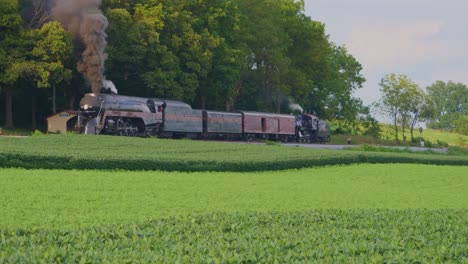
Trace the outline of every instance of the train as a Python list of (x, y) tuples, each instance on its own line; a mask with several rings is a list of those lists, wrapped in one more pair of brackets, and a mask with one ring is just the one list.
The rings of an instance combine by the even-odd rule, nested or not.
[(147, 137), (204, 139), (221, 140), (272, 140), (276, 141), (309, 143), (316, 142), (324, 143), (330, 141), (330, 128), (326, 121), (320, 119), (315, 115), (304, 112), (296, 116), (284, 114), (246, 111), (226, 112), (194, 109), (188, 104), (182, 101), (119, 95), (110, 93), (102, 93), (98, 94), (88, 93), (81, 100), (75, 127), (76, 133)]

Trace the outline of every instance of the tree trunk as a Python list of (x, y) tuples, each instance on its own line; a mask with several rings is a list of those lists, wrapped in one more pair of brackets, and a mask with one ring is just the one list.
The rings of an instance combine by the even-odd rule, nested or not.
[(399, 140), (398, 139), (398, 132), (397, 117), (395, 113), (394, 118), (394, 123), (395, 135), (395, 139), (398, 143)]
[(70, 110), (74, 109), (75, 101), (75, 96), (74, 94), (70, 97), (69, 104), (69, 109), (72, 109)]
[(14, 129), (13, 121), (12, 108), (12, 94), (10, 90), (6, 88), (5, 93), (5, 128), (10, 129)]
[(52, 93), (53, 91), (52, 98), (52, 110), (53, 114), (56, 114), (56, 89), (54, 84), (53, 86), (52, 89), (53, 87)]
[(276, 98), (275, 98), (276, 100), (275, 101), (276, 113), (280, 113), (281, 107), (281, 98), (279, 94), (280, 93), (276, 93)]
[(225, 102), (225, 111), (230, 112), (232, 109), (232, 104), (230, 99), (227, 99)]
[(202, 110), (206, 110), (206, 96), (202, 95), (200, 98), (200, 101)]
[(411, 126), (410, 130), (411, 136), (411, 142), (415, 141), (414, 140), (414, 136), (413, 132), (414, 130), (414, 126)]
[(402, 131), (403, 143), (406, 143), (405, 128), (405, 123), (406, 121), (403, 117), (402, 122)]
[(37, 122), (36, 115), (37, 109), (36, 111), (37, 106), (37, 102), (36, 97), (37, 93), (36, 92), (36, 88), (33, 88), (31, 104), (31, 127), (32, 131), (35, 131), (37, 127)]
[(415, 141), (414, 140), (414, 128), (417, 123), (417, 122), (419, 119), (419, 115), (417, 112), (414, 116), (414, 118), (412, 118), (410, 126), (411, 138), (411, 142)]
[(263, 80), (264, 91), (264, 95), (265, 111), (270, 112), (271, 106), (271, 86), (269, 76), (268, 66), (266, 64), (265, 66)]
[[(242, 87), (241, 83), (243, 82), (241, 81), (239, 81), (236, 85), (232, 94), (230, 98), (227, 100), (226, 105), (226, 111), (230, 112), (233, 109), (236, 102), (237, 98), (240, 94), (241, 89)], [(227, 105), (229, 105), (229, 109), (228, 107)]]

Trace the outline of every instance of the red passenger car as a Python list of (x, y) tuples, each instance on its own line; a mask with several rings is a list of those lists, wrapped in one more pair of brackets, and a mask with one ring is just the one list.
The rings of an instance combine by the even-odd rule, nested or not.
[(296, 131), (295, 126), (296, 124), (294, 116), (290, 115), (267, 113), (255, 112), (251, 112), (241, 111), (242, 115), (242, 130), (243, 134), (249, 138), (265, 138), (274, 140), (279, 139), (286, 141), (290, 138), (294, 138)]

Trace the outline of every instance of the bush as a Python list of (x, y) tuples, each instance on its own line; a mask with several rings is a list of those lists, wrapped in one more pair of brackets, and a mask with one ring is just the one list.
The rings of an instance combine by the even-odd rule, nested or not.
[(436, 144), (438, 148), (439, 147), (448, 147), (449, 145), (448, 143), (440, 140), (437, 140)]
[(86, 136), (48, 135), (47, 136), (24, 138), (0, 138), (0, 167), (38, 168), (51, 169), (105, 169), (187, 171), (267, 171), (343, 164), (364, 163), (415, 163), (445, 165), (468, 165), (468, 158), (443, 155), (436, 155), (405, 153), (396, 153), (326, 150), (285, 147), (272, 149), (271, 146), (178, 140), (166, 140), (101, 136)]
[(370, 263), (462, 263), (466, 258), (466, 220), (468, 216), (467, 210), (368, 210), (323, 210), (267, 213), (214, 213), (203, 215), (188, 215), (135, 223), (96, 226), (84, 229), (61, 230), (39, 229), (34, 230), (16, 229), (0, 229), (2, 240), (0, 244), (0, 262), (5, 263), (113, 263), (130, 262), (155, 263), (273, 263), (277, 262), (286, 263)]
[(432, 142), (428, 140), (426, 141), (423, 140), (424, 144), (424, 147), (430, 148), (434, 147), (433, 146)]
[(468, 156), (468, 148), (461, 147), (457, 146), (450, 146), (448, 149), (448, 154), (451, 155), (455, 155)]
[(40, 136), (44, 135), (41, 131), (36, 129), (32, 134), (32, 136)]

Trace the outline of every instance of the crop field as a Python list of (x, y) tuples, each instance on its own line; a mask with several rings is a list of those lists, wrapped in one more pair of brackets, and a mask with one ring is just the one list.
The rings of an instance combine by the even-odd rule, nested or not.
[(109, 137), (61, 136), (39, 136), (27, 138), (0, 138), (0, 263), (60, 262), (101, 263), (168, 263), (240, 263), (274, 262), (287, 263), (380, 263), (384, 262), (461, 263), (468, 262), (468, 157), (428, 154), (322, 150), (247, 144)]
[(11, 167), (57, 169), (102, 169), (188, 171), (266, 171), (305, 168), (330, 165), (337, 165), (359, 163), (406, 163), (452, 165), (468, 165), (468, 157), (456, 156), (402, 153), (393, 153), (327, 150), (286, 147), (277, 145), (267, 146), (260, 146), (253, 144), (224, 143), (183, 140), (166, 140), (101, 136), (97, 137), (89, 136), (42, 136), (23, 138), (0, 138), (0, 167)]
[(387, 208), (391, 209), (414, 208), (438, 209), (443, 208), (465, 208), (468, 204), (468, 180), (466, 167), (446, 166), (409, 165), (405, 164), (385, 165), (364, 165), (338, 166), (325, 168), (253, 173), (224, 173), (220, 172), (204, 173), (103, 171), (64, 171), (9, 169), (0, 170), (0, 211), (3, 212), (0, 225), (16, 227), (69, 227), (106, 223), (140, 221), (157, 217), (190, 213), (194, 214), (221, 211), (233, 212), (242, 211), (281, 211), (335, 208)]
[(204, 215), (171, 217), (135, 223), (97, 226), (82, 229), (60, 230), (36, 229), (32, 230), (14, 229), (0, 229), (0, 262), (20, 263), (41, 262), (48, 263), (57, 262), (90, 263), (175, 263), (330, 263), (466, 263), (467, 259), (466, 228), (467, 210), (367, 210), (363, 209), (345, 210), (323, 210), (282, 212), (214, 213)]

